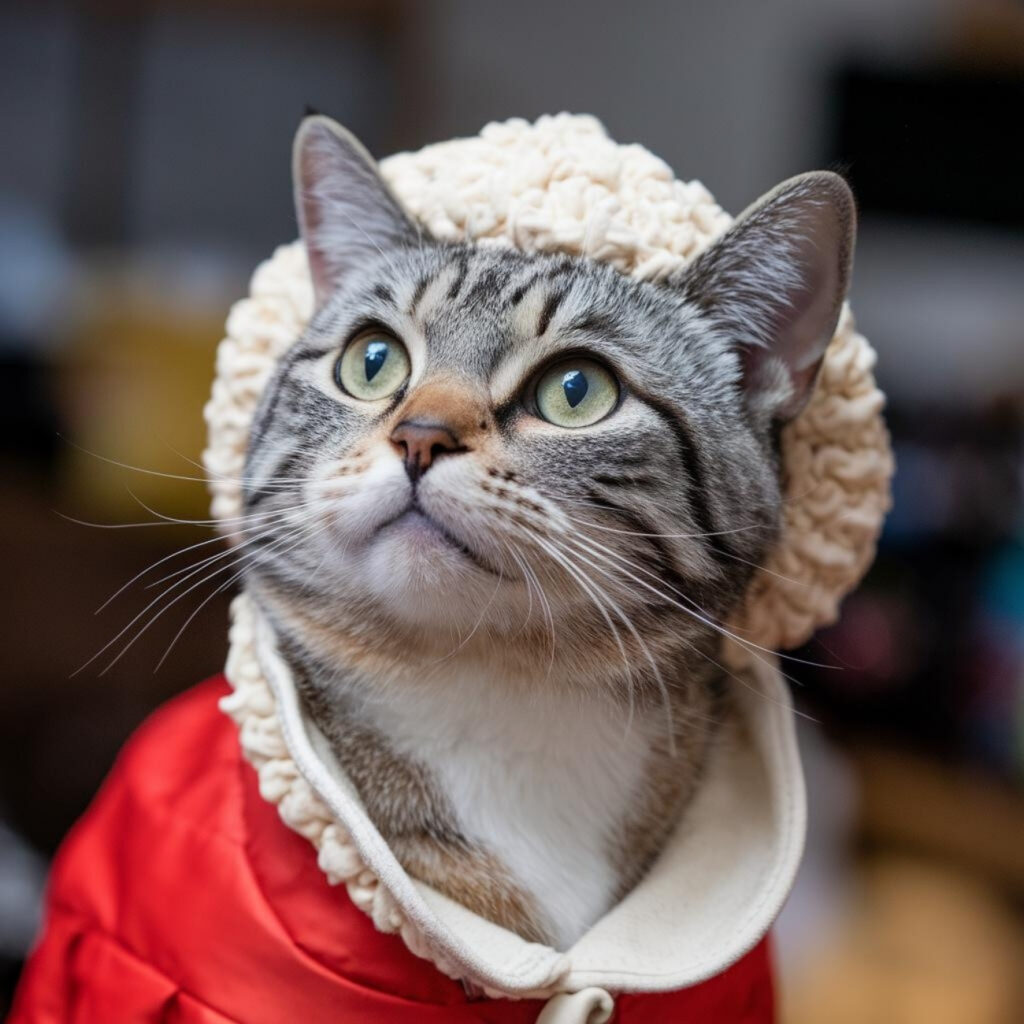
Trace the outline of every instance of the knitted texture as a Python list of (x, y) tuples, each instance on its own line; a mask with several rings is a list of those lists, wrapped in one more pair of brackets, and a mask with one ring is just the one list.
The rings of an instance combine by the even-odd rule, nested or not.
[[(276, 807), (285, 823), (312, 843), (318, 852), (318, 865), (332, 884), (344, 884), (354, 904), (370, 916), (378, 930), (388, 933), (399, 932), (410, 949), (419, 956), (428, 955), (416, 930), (407, 925), (399, 908), (373, 872), (367, 869), (350, 838), (302, 775), (289, 753), (276, 712), (276, 699), (263, 675), (255, 649), (255, 621), (249, 598), (243, 594), (234, 599), (231, 610), (230, 649), (225, 672), (234, 692), (220, 701), (220, 706), (239, 726), (241, 751), (257, 771), (261, 796)], [(434, 964), (451, 977), (459, 976), (454, 966), (430, 954)]]
[[(700, 183), (678, 181), (664, 162), (639, 145), (616, 145), (593, 117), (562, 114), (530, 123), (518, 119), (486, 126), (478, 136), (441, 143), (383, 160), (380, 170), (406, 208), (439, 240), (467, 239), (483, 246), (512, 246), (527, 252), (562, 252), (602, 260), (635, 279), (658, 281), (693, 258), (726, 230), (732, 221)], [(731, 628), (744, 644), (775, 650), (800, 645), (819, 627), (835, 621), (840, 600), (857, 584), (873, 558), (877, 539), (889, 504), (893, 459), (882, 415), (884, 397), (873, 380), (875, 354), (845, 307), (813, 394), (804, 411), (783, 430), (784, 518), (779, 543), (753, 580)], [(280, 247), (253, 275), (249, 296), (233, 305), (217, 356), (217, 374), (206, 410), (210, 444), (203, 455), (212, 493), (212, 514), (230, 538), (237, 532), (245, 454), (253, 413), (276, 360), (298, 339), (313, 310), (313, 296), (303, 246), (297, 243)]]
[[(433, 963), (443, 974), (461, 981), (463, 970), (434, 945), (408, 920), (389, 891), (365, 864), (351, 838), (303, 776), (289, 751), (277, 712), (277, 702), (260, 666), (256, 641), (256, 617), (250, 598), (243, 593), (232, 601), (229, 656), (224, 672), (234, 692), (220, 700), (220, 707), (238, 726), (241, 751), (257, 772), (261, 797), (276, 806), (284, 823), (311, 842), (317, 851), (318, 865), (332, 885), (344, 884), (354, 905), (369, 916), (379, 931), (398, 934), (412, 953)], [(557, 968), (545, 986), (524, 995), (547, 998), (560, 991), (560, 983), (568, 969), (568, 962), (559, 957)], [(494, 998), (507, 998), (509, 994), (483, 986), (483, 993)]]

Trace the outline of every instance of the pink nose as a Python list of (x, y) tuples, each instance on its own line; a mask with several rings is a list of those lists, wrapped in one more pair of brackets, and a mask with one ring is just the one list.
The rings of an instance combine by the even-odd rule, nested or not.
[(442, 424), (412, 420), (407, 420), (398, 424), (390, 436), (391, 443), (399, 450), (403, 457), (406, 470), (411, 480), (415, 482), (440, 456), (467, 450), (450, 429)]

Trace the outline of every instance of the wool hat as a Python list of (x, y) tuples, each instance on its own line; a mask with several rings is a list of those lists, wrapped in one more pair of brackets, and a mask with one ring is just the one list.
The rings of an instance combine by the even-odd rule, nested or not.
[[(874, 353), (845, 306), (808, 405), (781, 433), (784, 521), (777, 544), (754, 578), (730, 630), (738, 640), (726, 642), (736, 717), (729, 740), (716, 746), (700, 790), (651, 870), (631, 893), (565, 952), (526, 941), (408, 876), (368, 817), (356, 790), (303, 706), (270, 624), (246, 593), (235, 599), (227, 675), (234, 692), (220, 704), (238, 725), (243, 753), (258, 772), (261, 794), (276, 805), (283, 821), (317, 847), (319, 866), (382, 931), (398, 933), (410, 949), (474, 990), (496, 996), (549, 998), (540, 1018), (546, 1024), (599, 1024), (610, 1019), (614, 992), (665, 992), (699, 984), (733, 965), (760, 941), (779, 912), (799, 865), (805, 830), (805, 797), (788, 692), (772, 658), (757, 652), (797, 646), (836, 616), (839, 602), (868, 568), (888, 505), (893, 462), (882, 414), (884, 400), (873, 379)], [(382, 160), (381, 173), (410, 214), (439, 239), (591, 257), (641, 281), (660, 281), (692, 259), (733, 223), (700, 182), (677, 181), (666, 164), (641, 146), (615, 144), (593, 117), (563, 115), (487, 125), (478, 136), (442, 143)], [(254, 274), (249, 294), (231, 309), (206, 416), (210, 440), (204, 458), (213, 498), (212, 514), (229, 540), (239, 534), (245, 454), (256, 406), (278, 359), (296, 342), (313, 312), (313, 292), (303, 244), (282, 245)]]
[[(382, 160), (379, 170), (406, 209), (436, 238), (532, 252), (558, 252), (600, 260), (638, 280), (658, 282), (688, 262), (724, 233), (733, 221), (700, 182), (678, 180), (665, 162), (638, 144), (615, 144), (594, 117), (559, 113), (531, 123), (518, 119), (487, 125), (478, 136), (439, 143)], [(781, 434), (784, 501), (783, 527), (774, 550), (756, 573), (730, 628), (744, 648), (776, 650), (800, 646), (817, 628), (835, 621), (841, 599), (858, 583), (873, 559), (877, 539), (889, 504), (893, 459), (882, 413), (884, 397), (874, 380), (875, 351), (855, 327), (849, 307), (845, 305), (809, 402)], [(241, 514), (241, 481), (252, 416), (276, 361), (300, 336), (313, 311), (313, 293), (303, 245), (297, 242), (282, 246), (253, 275), (249, 296), (233, 305), (217, 355), (216, 379), (205, 413), (210, 435), (204, 459), (213, 497), (212, 514), (230, 538)], [(734, 642), (729, 652), (734, 662), (740, 652)]]

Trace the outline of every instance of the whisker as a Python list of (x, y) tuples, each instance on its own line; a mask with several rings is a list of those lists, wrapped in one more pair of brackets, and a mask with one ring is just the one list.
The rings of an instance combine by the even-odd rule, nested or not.
[[(606, 532), (622, 535), (645, 538), (698, 540), (711, 537), (731, 535), (769, 528), (764, 524), (753, 524), (721, 531), (677, 533), (666, 533), (631, 531), (610, 527), (564, 513), (570, 521)], [(607, 510), (607, 506), (588, 502), (579, 502), (594, 508)]]
[[(708, 627), (733, 640), (752, 652), (756, 650), (773, 656), (782, 657), (794, 662), (820, 668), (834, 668), (834, 667), (774, 651), (739, 636), (713, 620), (686, 595), (673, 587), (668, 586), (669, 590), (685, 601), (690, 607), (684, 606), (647, 582), (623, 570), (628, 577), (657, 596), (690, 615)], [(590, 547), (588, 551), (596, 557), (603, 557), (606, 562), (612, 559), (634, 568), (660, 583), (662, 579), (649, 570), (602, 545), (596, 546), (606, 553), (602, 556), (596, 548)], [(580, 544), (579, 540), (570, 540), (574, 543)]]
[[(749, 690), (760, 698), (768, 701), (780, 707), (789, 707), (780, 701), (763, 693), (744, 679), (703, 651), (690, 641), (682, 638), (684, 643), (693, 651), (700, 654), (712, 665), (724, 674)], [(616, 579), (608, 570), (588, 562), (597, 571), (611, 580)], [(810, 721), (817, 722), (815, 718), (795, 708), (791, 708), (793, 713)], [(760, 662), (774, 668), (767, 659), (751, 651), (751, 655)], [(787, 681), (794, 682), (787, 674), (781, 673)], [(679, 606), (682, 611), (692, 614), (689, 609)], [(776, 652), (767, 651), (770, 655)], [(742, 643), (738, 638), (737, 642)]]
[(238, 516), (204, 520), (178, 518), (165, 515), (151, 508), (143, 502), (132, 491), (128, 490), (130, 496), (145, 509), (158, 518), (158, 522), (148, 521), (129, 523), (100, 523), (79, 519), (55, 509), (50, 509), (54, 514), (73, 524), (96, 529), (129, 529), (153, 527), (165, 527), (169, 525), (180, 525), (194, 527), (217, 527), (255, 522), (267, 517), (274, 516), (287, 509), (298, 509), (309, 503), (308, 501), (293, 505), (257, 513), (249, 513)]
[(502, 538), (498, 538), (510, 558), (514, 561), (522, 576), (527, 588), (528, 606), (519, 634), (522, 634), (528, 627), (532, 616), (534, 599), (534, 589), (523, 562), (511, 545)]
[[(213, 544), (225, 544), (224, 538), (218, 535), (198, 542), (164, 556), (142, 570), (120, 587), (95, 610), (94, 614), (99, 614), (132, 585), (159, 566), (199, 548)], [(260, 520), (263, 526), (282, 521), (286, 521), (291, 511), (305, 508), (311, 503), (304, 503), (282, 510), (278, 510), (273, 513), (264, 513), (248, 518)], [(159, 581), (149, 584), (147, 588), (151, 587), (182, 572), (186, 571), (187, 567), (173, 573)], [(222, 554), (230, 554), (245, 545), (240, 544), (226, 548)], [(152, 524), (131, 524), (134, 525), (164, 525), (159, 523)]]
[[(161, 656), (153, 670), (154, 675), (160, 669), (176, 644), (191, 623), (208, 603), (236, 582), (245, 573), (245, 566), (243, 566), (226, 581), (213, 590), (192, 612), (179, 629)], [(303, 536), (296, 543), (282, 552), (285, 554), (295, 546), (304, 542), (307, 538)]]
[[(623, 530), (604, 526), (591, 520), (567, 515), (569, 520), (582, 526), (625, 536), (644, 538), (667, 539), (703, 539), (708, 537), (743, 532), (757, 527), (742, 527), (737, 529), (712, 533), (683, 534), (649, 533)], [(810, 586), (809, 582), (790, 577), (724, 549), (718, 552), (719, 555), (749, 566), (795, 585)]]
[(491, 595), (481, 612), (475, 624), (467, 636), (451, 651), (446, 655), (435, 661), (428, 664), (427, 668), (432, 668), (448, 660), (465, 647), (479, 629), (485, 618), (487, 613), (499, 591), (504, 579), (503, 575), (499, 570), (499, 576)]
[[(621, 655), (626, 675), (629, 706), (629, 722), (633, 721), (633, 705), (634, 683), (630, 661), (620, 634), (598, 596), (593, 591), (584, 577), (557, 548), (551, 545), (538, 536), (534, 536), (533, 540), (546, 550), (556, 563), (560, 565), (576, 582), (579, 587), (592, 601), (609, 628)], [(615, 605), (605, 596), (614, 609)]]
[(214, 520), (207, 522), (182, 519), (166, 515), (151, 507), (130, 490), (128, 492), (141, 507), (164, 523), (174, 525), (210, 525), (219, 526), (230, 521), (235, 524), (241, 524), (244, 530), (252, 522), (262, 522), (268, 519), (276, 519), (280, 514), (311, 507), (324, 499), (315, 498), (305, 499), (295, 504), (256, 513), (246, 513), (229, 520)]
[[(225, 547), (223, 551), (217, 552), (203, 559), (194, 565), (202, 566), (228, 557), (238, 557), (244, 550), (272, 533), (283, 525), (287, 525), (287, 517), (283, 517), (283, 521), (267, 524), (269, 528), (261, 531), (231, 547)], [(145, 589), (151, 589), (158, 586), (162, 583), (188, 572), (193, 566), (185, 566), (147, 584)], [(223, 542), (222, 537), (213, 539)]]
[[(122, 637), (149, 611), (172, 592), (203, 569), (201, 568), (183, 577), (155, 597), (124, 627), (96, 653), (70, 675), (72, 679), (101, 656)], [(183, 597), (205, 582), (224, 571), (231, 568), (230, 564), (215, 570), (181, 593), (156, 613), (125, 647), (117, 657), (100, 674), (105, 674), (150, 626), (171, 606)]]
[(215, 536), (173, 552), (159, 559), (139, 572), (122, 585), (95, 610), (94, 614), (99, 614), (119, 596), (136, 582), (165, 562), (184, 555), (199, 548), (213, 544), (224, 544), (224, 539), (219, 536)]
[[(120, 461), (87, 449), (62, 435), (58, 434), (62, 441), (84, 454), (103, 462), (129, 471), (162, 478), (207, 484), (214, 480), (218, 482), (231, 483), (247, 486), (259, 482), (254, 478), (236, 478), (213, 473), (202, 476), (187, 475), (149, 469)], [(278, 484), (314, 483), (314, 477), (278, 477), (272, 482)]]
[[(674, 724), (672, 707), (669, 692), (656, 661), (653, 656), (648, 645), (639, 632), (632, 621), (612, 599), (606, 592), (602, 595), (610, 606), (617, 614), (636, 641), (650, 666), (661, 696), (667, 719), (670, 756), (674, 757), (676, 753)], [(634, 711), (632, 697), (632, 689), (630, 689), (630, 700), (627, 730), (632, 721)], [(568, 554), (563, 547), (563, 552)]]
[(547, 671), (545, 675), (545, 681), (549, 679), (552, 671), (557, 647), (557, 638), (553, 614), (549, 601), (538, 576), (524, 552), (519, 548), (519, 553), (522, 559), (523, 566), (527, 573), (536, 583), (538, 596), (549, 632), (550, 640), (550, 647)]

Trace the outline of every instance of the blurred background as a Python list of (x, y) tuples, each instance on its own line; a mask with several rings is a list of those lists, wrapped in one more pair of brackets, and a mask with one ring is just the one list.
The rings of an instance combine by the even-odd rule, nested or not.
[[(477, 130), (489, 120), (567, 110), (597, 114), (618, 141), (642, 141), (686, 178), (701, 178), (734, 213), (785, 176), (825, 165), (852, 181), (863, 216), (852, 299), (859, 323), (878, 350), (898, 463), (894, 506), (873, 572), (834, 627), (804, 653), (835, 668), (794, 665), (813, 815), (808, 857), (778, 930), (783, 1024), (1017, 1024), (1024, 1019), (1024, 41), (1024, 5), (1010, 0), (704, 0), (700, 2), (501, 0), (254, 0), (2, 4), (0, 9), (0, 542), (3, 678), (0, 687), (0, 1017), (34, 935), (48, 858), (95, 791), (126, 735), (160, 701), (222, 668), (229, 574), (168, 576), (214, 546), (173, 554), (210, 538), (209, 530), (165, 521), (208, 517), (197, 462), (203, 441), (202, 410), (225, 314), (257, 262), (295, 234), (289, 177), (290, 138), (307, 103), (345, 122), (378, 155)], [(157, 566), (93, 615), (125, 583), (156, 562)]]

